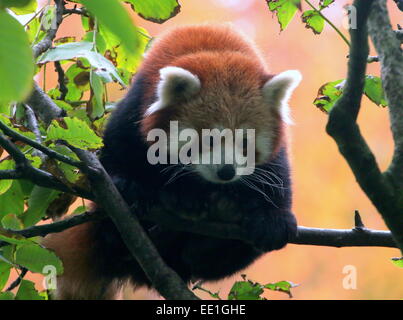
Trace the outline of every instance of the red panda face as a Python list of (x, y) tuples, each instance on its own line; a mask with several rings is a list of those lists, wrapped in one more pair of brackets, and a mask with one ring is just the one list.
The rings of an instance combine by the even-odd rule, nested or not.
[[(145, 109), (143, 132), (153, 141), (157, 129), (165, 132), (167, 139), (166, 147), (160, 145), (160, 152), (166, 152), (168, 164), (183, 164), (187, 172), (195, 172), (208, 181), (215, 183), (228, 183), (236, 181), (246, 174), (253, 174), (255, 166), (266, 163), (277, 151), (281, 143), (283, 128), (289, 121), (287, 102), (292, 92), (301, 80), (301, 76), (298, 71), (287, 71), (273, 77), (263, 76), (260, 69), (249, 67), (246, 61), (242, 63), (246, 70), (239, 70), (239, 63), (234, 67), (228, 62), (224, 71), (218, 67), (209, 74), (204, 73), (194, 67), (186, 69), (178, 66), (168, 66), (160, 70), (160, 79), (157, 85), (157, 100)], [(264, 83), (261, 79), (268, 79)]]

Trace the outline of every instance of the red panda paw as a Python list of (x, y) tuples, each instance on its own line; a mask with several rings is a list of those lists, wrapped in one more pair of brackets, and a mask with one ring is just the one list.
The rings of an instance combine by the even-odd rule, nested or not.
[(244, 231), (247, 239), (257, 249), (266, 252), (280, 249), (286, 246), (287, 243), (295, 236), (297, 228), (296, 220), (292, 213), (279, 210), (274, 212), (266, 213), (260, 213), (254, 214), (245, 218), (242, 225)]

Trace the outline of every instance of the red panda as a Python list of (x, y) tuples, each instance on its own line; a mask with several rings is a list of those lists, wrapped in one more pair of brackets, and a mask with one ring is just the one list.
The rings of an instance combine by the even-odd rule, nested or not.
[[(223, 239), (170, 230), (149, 222), (143, 224), (163, 259), (186, 282), (193, 280), (219, 280), (242, 270), (266, 252), (283, 248), (296, 232), (296, 220), (291, 211), (291, 184), (287, 151), (287, 140), (284, 133), (288, 120), (288, 99), (302, 78), (298, 71), (288, 71), (275, 75), (270, 74), (255, 47), (229, 26), (202, 25), (176, 28), (161, 36), (148, 51), (127, 95), (119, 103), (108, 122), (104, 135), (104, 147), (101, 153), (101, 161), (129, 205), (136, 204), (136, 211), (144, 215), (154, 208), (161, 208), (169, 214), (180, 214), (195, 219), (207, 219), (211, 221), (235, 221), (241, 225), (250, 241)], [(153, 286), (126, 248), (112, 222), (107, 220), (89, 223), (47, 236), (44, 240), (45, 246), (54, 250), (64, 263), (65, 272), (59, 279), (56, 297), (60, 299), (113, 299), (122, 284), (128, 281), (137, 286)], [(174, 137), (170, 129), (176, 123), (181, 134), (187, 128), (197, 135), (188, 142), (179, 141), (158, 151), (177, 154), (186, 143), (189, 147), (222, 144), (224, 140), (203, 139), (203, 130), (253, 130), (253, 139), (241, 133), (241, 140), (233, 139), (234, 151), (229, 155), (230, 160), (245, 154), (245, 145), (252, 143), (253, 171), (245, 175), (237, 174), (241, 166), (238, 162), (217, 161), (197, 162), (194, 157), (205, 155), (207, 160), (214, 158), (211, 149), (187, 149), (193, 152), (189, 162), (151, 163), (149, 155), (156, 133), (165, 133), (169, 140)]]

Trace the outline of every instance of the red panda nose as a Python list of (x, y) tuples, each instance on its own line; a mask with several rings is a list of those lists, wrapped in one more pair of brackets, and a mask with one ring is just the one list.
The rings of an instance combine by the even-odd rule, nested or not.
[(227, 164), (225, 165), (217, 171), (217, 176), (221, 179), (227, 181), (231, 180), (235, 175), (235, 170), (233, 165)]

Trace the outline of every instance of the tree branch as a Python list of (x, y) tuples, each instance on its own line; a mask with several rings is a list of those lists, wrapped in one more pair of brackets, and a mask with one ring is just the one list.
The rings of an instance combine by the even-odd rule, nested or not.
[(49, 96), (40, 88), (36, 82), (34, 82), (33, 87), (31, 94), (25, 102), (28, 105), (33, 109), (36, 115), (48, 126), (53, 119), (65, 116), (65, 111), (57, 106)]
[(64, 6), (64, 0), (54, 0), (56, 8), (55, 18), (54, 23), (46, 33), (46, 36), (38, 43), (33, 47), (33, 54), (35, 59), (39, 57), (39, 56), (50, 48), (51, 48), (52, 44), (57, 32), (59, 27), (63, 20), (63, 14), (65, 9)]
[(350, 55), (348, 67), (348, 74), (345, 89), (341, 98), (339, 99), (330, 113), (328, 123), (326, 128), (329, 135), (333, 137), (337, 144), (341, 154), (344, 156), (354, 174), (357, 181), (363, 190), (382, 216), (391, 231), (398, 246), (403, 253), (403, 220), (401, 216), (401, 209), (395, 196), (393, 187), (379, 169), (374, 156), (361, 134), (356, 121), (360, 108), (362, 95), (365, 81), (365, 73), (369, 51), (367, 30), (366, 23), (374, 0), (357, 0), (353, 3), (357, 11), (357, 29), (350, 29), (351, 40)]
[[(362, 227), (356, 227), (352, 229), (333, 229), (311, 228), (299, 226), (297, 236), (290, 241), (291, 244), (342, 247), (366, 246), (373, 247), (397, 247), (390, 232), (386, 231), (372, 230)], [(241, 228), (237, 224), (217, 223), (202, 221), (196, 221), (189, 220), (161, 211), (155, 211), (143, 219), (167, 228), (173, 230), (194, 233), (217, 238), (228, 239), (237, 239), (248, 243), (248, 236), (242, 232)], [(107, 216), (98, 210), (97, 212), (87, 212), (83, 214), (70, 216), (63, 220), (43, 225), (34, 226), (21, 230), (7, 230), (8, 232), (28, 238), (38, 236), (45, 236), (51, 233), (56, 233), (86, 222), (105, 219)], [(151, 238), (158, 238), (159, 234), (158, 230), (153, 229), (149, 231)]]
[(32, 131), (35, 135), (35, 140), (39, 143), (43, 142), (42, 141), (41, 132), (40, 134), (39, 125), (37, 119), (34, 112), (33, 112), (32, 108), (25, 104), (24, 105), (25, 112), (27, 124), (28, 129)]
[[(334, 229), (310, 228), (299, 226), (296, 237), (289, 241), (293, 244), (340, 247), (365, 246), (396, 247), (395, 243), (390, 232), (386, 231), (371, 230), (361, 227), (350, 229)], [(202, 235), (226, 239), (236, 239), (249, 243), (249, 238), (237, 224), (220, 223), (201, 221), (194, 221), (186, 219), (158, 210), (154, 210), (143, 217), (144, 219), (170, 229), (180, 231), (200, 234)], [(152, 237), (158, 237), (158, 230), (154, 234), (150, 233)]]
[(0, 130), (2, 130), (4, 134), (14, 139), (15, 140), (23, 142), (28, 145), (40, 151), (50, 157), (78, 168), (82, 170), (88, 170), (87, 166), (86, 166), (81, 162), (59, 153), (51, 149), (46, 147), (40, 143), (29, 138), (17, 132), (10, 128), (0, 120)]
[(0, 170), (0, 180), (3, 179), (21, 179), (22, 177), (22, 172), (17, 170)]
[[(44, 123), (48, 125), (53, 119), (64, 116), (65, 114), (64, 110), (58, 107), (46, 93), (34, 82), (33, 89), (31, 94), (26, 101), (26, 102), (34, 111)], [(46, 36), (38, 43), (33, 47), (33, 55), (36, 60), (39, 56), (53, 46), (52, 44), (57, 32), (59, 27), (63, 20), (64, 6), (64, 0), (55, 0), (56, 11), (55, 15), (55, 19), (50, 29), (46, 32)]]
[(43, 237), (51, 233), (57, 233), (78, 225), (91, 221), (94, 221), (103, 219), (107, 217), (100, 212), (87, 212), (77, 215), (72, 215), (62, 220), (47, 224), (37, 226), (33, 226), (22, 230), (6, 230), (15, 234), (23, 236), (29, 238), (37, 236), (41, 236)]
[(3, 179), (27, 179), (40, 186), (74, 194), (87, 199), (94, 199), (91, 193), (83, 189), (76, 187), (70, 187), (62, 183), (49, 173), (45, 171), (36, 168), (31, 165), (29, 160), (25, 156), (15, 145), (0, 133), (0, 146), (3, 147), (16, 162), (16, 169), (11, 171), (9, 170), (0, 171), (0, 177)]
[(388, 102), (392, 133), (395, 144), (395, 148), (392, 162), (387, 172), (390, 178), (403, 189), (403, 110), (402, 106), (403, 96), (403, 56), (399, 41), (390, 24), (388, 12), (386, 4), (386, 0), (378, 0), (374, 2), (373, 7), (368, 23), (370, 35), (379, 56), (381, 64), (381, 75), (383, 85)]
[(83, 162), (88, 166), (95, 169), (97, 172), (93, 170), (87, 172), (89, 181), (96, 198), (95, 201), (105, 211), (115, 224), (124, 242), (131, 253), (136, 259), (155, 288), (165, 299), (184, 300), (189, 299), (193, 300), (198, 299), (187, 287), (177, 274), (169, 267), (165, 263), (143, 229), (135, 215), (130, 212), (130, 209), (125, 202), (109, 176), (95, 155), (87, 151), (72, 148)]

